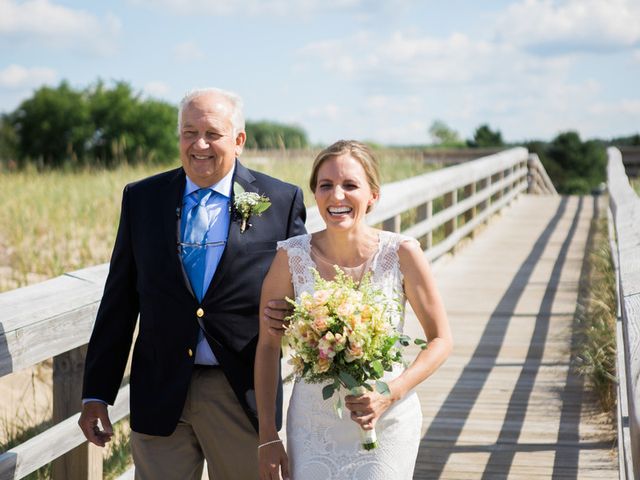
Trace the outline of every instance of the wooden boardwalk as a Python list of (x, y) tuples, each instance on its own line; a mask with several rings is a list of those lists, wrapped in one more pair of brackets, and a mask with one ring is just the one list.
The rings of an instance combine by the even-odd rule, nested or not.
[[(574, 320), (579, 281), (591, 221), (595, 215), (594, 200), (589, 197), (545, 197), (524, 195), (457, 254), (434, 265), (434, 270), (446, 304), (454, 335), (454, 353), (442, 368), (418, 388), (424, 416), (422, 441), (414, 479), (618, 479), (615, 446), (612, 433), (595, 409), (594, 400), (587, 392), (583, 380), (569, 369), (576, 362), (570, 348), (577, 338)], [(415, 332), (415, 319), (407, 318), (407, 332)]]

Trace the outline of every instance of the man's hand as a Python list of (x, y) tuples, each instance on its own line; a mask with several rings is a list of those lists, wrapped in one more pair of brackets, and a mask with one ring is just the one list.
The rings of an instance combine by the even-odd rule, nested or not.
[(264, 310), (264, 317), (269, 327), (268, 332), (272, 335), (282, 337), (284, 334), (285, 327), (289, 324), (284, 319), (292, 313), (292, 307), (286, 300), (270, 300), (267, 304), (267, 306)]
[[(84, 404), (82, 410), (78, 423), (88, 441), (100, 447), (104, 447), (106, 443), (110, 441), (113, 434), (113, 429), (109, 418), (106, 404), (98, 401), (89, 401)], [(99, 422), (102, 427), (100, 430)]]

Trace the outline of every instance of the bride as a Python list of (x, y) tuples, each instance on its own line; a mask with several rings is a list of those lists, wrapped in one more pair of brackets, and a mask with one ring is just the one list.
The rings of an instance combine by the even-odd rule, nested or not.
[[(376, 160), (367, 146), (356, 141), (339, 141), (322, 151), (314, 161), (310, 185), (327, 229), (313, 234), (294, 237), (278, 243), (278, 251), (263, 284), (260, 311), (264, 311), (267, 299), (299, 296), (304, 290), (313, 294), (314, 280), (311, 268), (315, 268), (323, 278), (334, 279), (336, 264), (358, 282), (369, 271), (374, 284), (390, 295), (402, 295), (402, 304), (408, 300), (422, 327), (429, 343), (408, 368), (398, 367), (384, 376), (391, 392), (385, 396), (374, 391), (358, 396), (344, 395), (344, 403), (350, 414), (339, 418), (333, 410), (334, 399), (323, 400), (321, 384), (310, 384), (301, 380), (295, 383), (287, 415), (287, 452), (278, 434), (275, 417), (276, 389), (280, 366), (281, 338), (270, 330), (266, 320), (262, 318), (255, 363), (255, 383), (259, 422), (259, 451), (260, 479), (291, 478), (295, 480), (358, 479), (366, 480), (411, 479), (419, 447), (422, 418), (419, 400), (413, 388), (432, 374), (451, 352), (452, 342), (447, 317), (428, 264), (417, 241), (409, 237), (372, 228), (363, 220), (379, 197), (379, 180)], [(376, 427), (378, 447), (369, 451), (361, 449), (359, 430)], [(391, 320), (398, 330), (402, 330), (404, 320), (401, 313)]]

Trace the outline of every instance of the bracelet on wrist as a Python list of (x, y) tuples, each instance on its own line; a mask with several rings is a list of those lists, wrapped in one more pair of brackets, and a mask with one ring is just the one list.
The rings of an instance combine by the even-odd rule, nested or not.
[(281, 439), (277, 439), (275, 440), (270, 441), (260, 444), (257, 448), (259, 449), (265, 446), (266, 446), (277, 443), (281, 443), (282, 441)]

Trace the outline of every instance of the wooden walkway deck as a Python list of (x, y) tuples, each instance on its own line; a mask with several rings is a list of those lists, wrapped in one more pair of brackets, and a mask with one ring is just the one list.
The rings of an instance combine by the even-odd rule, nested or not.
[[(596, 412), (593, 398), (587, 393), (582, 379), (570, 371), (575, 359), (571, 352), (577, 334), (574, 324), (578, 286), (591, 221), (596, 211), (593, 198), (524, 196), (508, 209), (472, 242), (451, 258), (435, 264), (434, 270), (446, 304), (454, 334), (454, 353), (438, 372), (418, 388), (424, 416), (422, 441), (414, 479), (618, 479), (616, 453), (611, 431)], [(416, 329), (415, 319), (407, 319), (407, 329), (409, 334)]]

